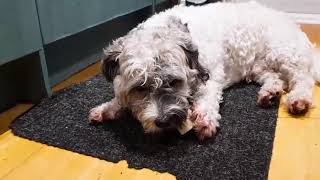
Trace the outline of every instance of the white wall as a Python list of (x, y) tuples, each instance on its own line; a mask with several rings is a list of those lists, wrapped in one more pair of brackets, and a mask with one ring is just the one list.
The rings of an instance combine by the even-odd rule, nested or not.
[[(320, 24), (320, 0), (255, 0), (271, 8), (277, 9), (288, 13), (288, 17), (289, 16), (296, 20), (296, 22), (306, 24)], [(223, 0), (226, 1), (237, 2), (241, 2), (250, 1), (248, 0)]]
[(277, 8), (281, 10), (283, 10), (287, 12), (297, 13), (316, 14), (320, 14), (320, 0), (257, 0), (259, 1), (266, 4), (271, 6), (272, 7)]
[[(255, 0), (262, 3), (270, 7), (284, 11), (292, 13), (314, 14), (320, 14), (320, 0)], [(246, 0), (237, 0), (240, 1), (248, 1)]]

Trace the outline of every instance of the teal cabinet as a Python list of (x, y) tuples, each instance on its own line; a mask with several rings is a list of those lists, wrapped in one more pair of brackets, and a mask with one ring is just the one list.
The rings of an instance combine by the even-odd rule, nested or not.
[[(43, 97), (50, 96), (52, 87), (74, 73), (99, 60), (102, 55), (102, 49), (112, 40), (125, 34), (131, 29), (151, 15), (152, 10), (151, 5), (154, 0), (0, 0), (0, 111), (12, 106), (17, 102), (31, 102), (36, 103)], [(166, 8), (165, 0), (157, 0), (157, 4), (162, 8)]]
[(37, 15), (36, 5), (34, 0), (1, 0), (0, 3), (0, 65), (23, 56), (29, 54), (38, 50), (42, 47), (41, 37)]
[(37, 0), (38, 9), (42, 33), (44, 41), (44, 45), (63, 38), (70, 35), (74, 34), (94, 26), (105, 22), (116, 17), (132, 12), (145, 7), (152, 4), (152, 0)]

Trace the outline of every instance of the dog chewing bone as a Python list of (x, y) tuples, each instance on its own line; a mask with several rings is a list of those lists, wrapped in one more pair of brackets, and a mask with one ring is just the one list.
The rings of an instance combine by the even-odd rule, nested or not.
[(189, 131), (194, 127), (194, 125), (192, 117), (192, 111), (190, 110), (188, 110), (188, 115), (186, 121), (183, 122), (180, 127), (177, 128), (177, 129), (181, 135), (183, 135), (187, 133)]
[(184, 121), (178, 129), (179, 133), (182, 135), (186, 134), (186, 133), (192, 129), (194, 124), (193, 123), (188, 117), (186, 120), (187, 121)]

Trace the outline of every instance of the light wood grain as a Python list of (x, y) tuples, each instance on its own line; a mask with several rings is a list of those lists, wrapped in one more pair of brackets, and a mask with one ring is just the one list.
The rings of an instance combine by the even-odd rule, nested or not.
[(27, 111), (28, 110), (34, 105), (32, 104), (17, 104), (17, 105), (2, 113), (0, 113), (0, 135), (8, 130), (9, 124), (20, 115)]
[(274, 144), (272, 159), (270, 167), (269, 176), (269, 180), (280, 180), (284, 179), (297, 180), (303, 180), (308, 179), (313, 180), (320, 179), (320, 122), (320, 118), (279, 118), (277, 124), (276, 134)]
[(121, 161), (117, 163), (113, 163), (61, 149), (45, 145), (14, 136), (9, 130), (6, 134), (1, 135), (0, 143), (0, 179), (13, 180), (27, 179), (38, 180), (49, 180), (64, 179), (69, 180), (73, 179), (78, 180), (101, 179), (175, 179), (175, 177), (167, 173), (160, 173), (146, 169), (139, 170), (128, 168), (128, 165), (126, 161)]

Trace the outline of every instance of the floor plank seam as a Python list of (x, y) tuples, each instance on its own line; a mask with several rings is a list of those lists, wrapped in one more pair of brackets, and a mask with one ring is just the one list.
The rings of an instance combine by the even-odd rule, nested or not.
[(33, 152), (26, 158), (20, 163), (16, 166), (14, 167), (4, 175), (1, 177), (0, 178), (0, 179), (4, 179), (12, 173), (18, 168), (22, 166), (24, 166), (22, 165), (26, 162), (34, 155), (44, 148), (44, 146), (41, 146), (39, 149)]

